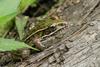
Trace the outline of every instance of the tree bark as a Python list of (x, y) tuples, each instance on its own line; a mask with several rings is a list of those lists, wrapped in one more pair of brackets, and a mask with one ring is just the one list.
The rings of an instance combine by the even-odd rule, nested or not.
[(100, 0), (69, 0), (65, 0), (65, 2), (57, 8), (56, 12), (55, 14), (59, 16), (60, 16), (61, 19), (65, 20), (65, 21), (67, 24), (67, 26), (63, 29), (58, 32), (52, 36), (51, 36), (43, 41), (41, 42), (48, 48), (43, 51), (35, 55), (31, 55), (28, 59), (22, 62), (20, 62), (16, 64), (15, 65), (14, 63), (15, 67), (100, 67), (100, 34), (100, 4)]

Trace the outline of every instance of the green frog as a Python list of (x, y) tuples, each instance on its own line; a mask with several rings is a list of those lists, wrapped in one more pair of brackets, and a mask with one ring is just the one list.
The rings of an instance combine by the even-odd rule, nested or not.
[(46, 19), (38, 21), (31, 30), (30, 29), (29, 35), (30, 36), (26, 37), (25, 42), (27, 40), (32, 36), (37, 34), (41, 32), (43, 32), (43, 30), (45, 30), (50, 27), (55, 27), (62, 24), (66, 24), (63, 20), (59, 19), (59, 21), (57, 18), (57, 20), (50, 18), (46, 18)]

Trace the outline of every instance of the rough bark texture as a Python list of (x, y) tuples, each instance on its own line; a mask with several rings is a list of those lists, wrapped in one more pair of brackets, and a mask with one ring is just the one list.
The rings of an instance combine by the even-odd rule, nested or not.
[(65, 0), (65, 3), (58, 8), (56, 14), (66, 21), (67, 21), (66, 23), (68, 24), (67, 27), (62, 30), (58, 32), (53, 36), (51, 36), (43, 41), (41, 42), (48, 48), (41, 52), (35, 55), (31, 55), (28, 59), (22, 62), (13, 65), (16, 67), (100, 67), (100, 34), (100, 4), (100, 0), (80, 0), (80, 2), (78, 2), (79, 0), (76, 1), (72, 0), (71, 1)]

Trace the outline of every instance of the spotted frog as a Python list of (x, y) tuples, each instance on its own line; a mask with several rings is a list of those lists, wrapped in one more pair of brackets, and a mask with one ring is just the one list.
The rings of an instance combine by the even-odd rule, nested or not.
[(55, 27), (63, 25), (66, 25), (67, 23), (60, 19), (54, 20), (56, 19), (46, 18), (46, 19), (38, 21), (30, 31), (29, 34), (28, 38), (27, 36), (25, 40), (29, 39), (31, 36), (35, 35), (40, 32), (42, 32), (42, 31), (47, 29), (51, 27)]

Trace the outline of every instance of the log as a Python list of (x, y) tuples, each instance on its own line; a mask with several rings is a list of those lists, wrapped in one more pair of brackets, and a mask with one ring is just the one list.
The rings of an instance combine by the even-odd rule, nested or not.
[(100, 34), (100, 12), (99, 14), (100, 8), (100, 4), (99, 6), (100, 0), (70, 0), (65, 0), (65, 2), (57, 8), (55, 9), (57, 9), (55, 14), (59, 16), (60, 16), (61, 19), (65, 20), (68, 25), (63, 29), (58, 32), (52, 36), (49, 37), (42, 41), (42, 45), (43, 43), (46, 47), (47, 48), (43, 51), (34, 55), (34, 54), (32, 55), (26, 60), (25, 61), (14, 64), (14, 67), (100, 67)]

